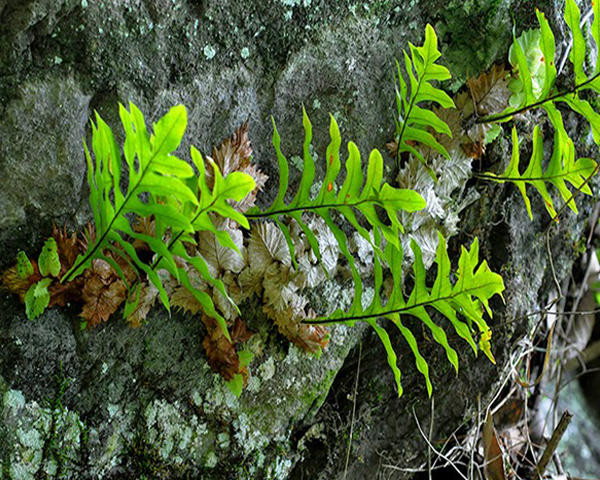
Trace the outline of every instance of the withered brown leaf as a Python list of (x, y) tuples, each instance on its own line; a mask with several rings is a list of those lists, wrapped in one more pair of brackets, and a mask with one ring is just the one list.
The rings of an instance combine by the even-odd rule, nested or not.
[(116, 274), (110, 265), (105, 261), (101, 259), (96, 259), (92, 261), (92, 267), (84, 272), (84, 282), (82, 293), (82, 299), (84, 303), (80, 316), (86, 320), (88, 328), (94, 327), (100, 323), (106, 321), (118, 308), (126, 299), (127, 291), (126, 285)]
[(34, 273), (28, 277), (24, 279), (19, 276), (17, 268), (17, 265), (10, 267), (4, 271), (0, 277), (0, 285), (5, 289), (18, 296), (23, 303), (25, 295), (30, 286), (40, 280), (41, 276), (35, 260), (30, 260), (34, 270)]
[[(135, 232), (144, 234), (153, 237), (155, 236), (155, 221), (153, 216), (148, 216), (146, 217), (136, 217), (135, 221), (133, 225), (133, 229)], [(152, 253), (152, 251), (148, 244), (142, 240), (136, 238), (133, 242), (133, 246), (138, 252), (142, 251), (143, 252)]]
[(65, 225), (61, 230), (53, 223), (52, 232), (51, 236), (55, 239), (57, 246), (57, 250), (61, 264), (60, 277), (66, 273), (74, 263), (78, 255), (83, 252), (82, 246), (77, 234), (73, 232), (69, 237)]
[(478, 115), (487, 115), (500, 112), (508, 107), (508, 103), (511, 93), (508, 87), (508, 83), (510, 75), (501, 65), (496, 64), (491, 67), (489, 71), (483, 73), (476, 78), (468, 78), (467, 85), (472, 99), (475, 103)]
[(264, 305), (263, 310), (274, 322), (277, 326), (280, 333), (301, 349), (309, 353), (317, 354), (326, 347), (329, 341), (328, 329), (320, 325), (313, 325), (301, 323), (303, 319), (316, 317), (313, 311), (309, 311), (307, 315), (303, 309), (298, 309), (291, 305), (283, 310), (276, 310), (268, 305)]
[[(251, 164), (252, 149), (248, 134), (248, 122), (246, 122), (237, 128), (232, 136), (224, 140), (219, 147), (213, 147), (212, 159), (223, 176), (235, 171), (238, 171), (250, 175), (255, 181), (256, 188), (241, 201), (233, 203), (233, 207), (242, 212), (244, 212), (255, 205), (257, 193), (262, 189), (268, 177), (255, 166)], [(212, 168), (207, 168), (206, 173), (207, 185), (212, 189), (214, 182), (214, 173)]]
[(268, 266), (273, 262), (279, 262), (286, 266), (291, 266), (291, 258), (287, 244), (284, 236), (280, 229), (275, 225), (268, 222), (256, 224), (253, 226), (248, 244), (248, 255), (251, 268), (257, 271), (265, 271)]
[(202, 311), (202, 306), (199, 302), (188, 289), (182, 286), (178, 286), (174, 288), (173, 292), (170, 296), (170, 302), (171, 306), (179, 308), (194, 315), (201, 311)]
[(490, 412), (488, 410), (483, 429), (482, 436), (484, 447), (484, 456), (485, 460), (484, 471), (487, 480), (505, 480), (506, 477), (504, 469), (504, 465), (502, 451), (500, 447), (494, 425), (493, 418)]
[(240, 368), (239, 358), (235, 348), (237, 344), (247, 341), (253, 333), (247, 330), (245, 323), (238, 317), (230, 331), (231, 343), (227, 338), (221, 328), (214, 319), (202, 314), (202, 319), (207, 329), (207, 334), (202, 343), (205, 349), (209, 365), (227, 381), (232, 379), (238, 373), (243, 376), (245, 385), (248, 375), (248, 371), (246, 367)]
[(136, 328), (142, 325), (155, 301), (158, 294), (158, 289), (153, 285), (144, 282), (141, 284), (139, 292), (139, 300), (135, 309), (127, 316), (126, 320), (131, 327)]

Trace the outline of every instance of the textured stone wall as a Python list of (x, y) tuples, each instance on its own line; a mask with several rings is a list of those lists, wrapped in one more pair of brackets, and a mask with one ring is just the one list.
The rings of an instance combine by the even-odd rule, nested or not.
[[(133, 101), (152, 120), (178, 102), (187, 105), (190, 120), (181, 155), (193, 144), (206, 153), (248, 118), (256, 162), (274, 180), (278, 176), (271, 144), (271, 115), (276, 121), (289, 156), (300, 153), (302, 140), (301, 109), (304, 104), (313, 122), (315, 152), (325, 151), (329, 112), (336, 116), (345, 140), (354, 139), (363, 153), (384, 146), (394, 133), (393, 62), (409, 42), (420, 43), (427, 21), (437, 30), (444, 59), (454, 76), (451, 88), (459, 88), (466, 77), (505, 59), (512, 32), (511, 14), (519, 20), (518, 30), (535, 18), (532, 7), (511, 0), (330, 2), (313, 0), (219, 1), (169, 0), (0, 1), (0, 267), (11, 264), (19, 248), (36, 255), (53, 222), (79, 229), (88, 219), (82, 139), (89, 135), (88, 120), (96, 109), (110, 125), (118, 125), (117, 102)], [(245, 310), (249, 327), (258, 332), (251, 348), (257, 353), (249, 384), (238, 401), (206, 364), (201, 345), (204, 332), (198, 319), (153, 310), (146, 326), (132, 331), (118, 319), (91, 331), (81, 331), (76, 309), (51, 309), (35, 322), (29, 322), (19, 301), (3, 292), (0, 303), (0, 478), (185, 478), (227, 479), (342, 478), (346, 452), (358, 355), (357, 342), (362, 342), (355, 427), (347, 478), (403, 478), (407, 475), (383, 465), (415, 466), (424, 458), (425, 448), (413, 421), (413, 411), (427, 422), (429, 407), (424, 386), (407, 354), (401, 358), (406, 394), (398, 400), (380, 343), (365, 328), (334, 328), (330, 345), (319, 359), (308, 356), (283, 340), (255, 304)], [(446, 214), (458, 217), (459, 200), (469, 197), (468, 207), (460, 215), (460, 241), (480, 237), (482, 255), (496, 271), (502, 270), (507, 288), (506, 305), (496, 304), (498, 323), (538, 308), (547, 299), (550, 282), (545, 246), (543, 205), (536, 204), (537, 220), (531, 224), (519, 198), (508, 188), (463, 183), (450, 188)], [(519, 322), (498, 330), (494, 348), (498, 367), (464, 353), (458, 378), (433, 344), (422, 348), (432, 364), (436, 403), (436, 434), (443, 435), (470, 418), (478, 394), (488, 395), (499, 377)], [(588, 206), (583, 200), (579, 220), (569, 217), (551, 237), (557, 273), (565, 276), (576, 254), (573, 245), (581, 233)], [(341, 303), (349, 296), (349, 286), (333, 282), (315, 296), (314, 309), (327, 308), (330, 297)], [(510, 146), (503, 140), (493, 147), (490, 158), (503, 162)], [(261, 200), (266, 203), (275, 195), (268, 185)], [(553, 5), (540, 5), (554, 18)]]

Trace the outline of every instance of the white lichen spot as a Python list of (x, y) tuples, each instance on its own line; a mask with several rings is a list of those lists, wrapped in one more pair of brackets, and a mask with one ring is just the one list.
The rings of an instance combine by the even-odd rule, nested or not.
[(245, 413), (242, 413), (233, 421), (232, 425), (236, 431), (235, 436), (238, 444), (242, 446), (246, 453), (254, 452), (259, 450), (270, 441), (269, 440), (260, 429), (255, 428), (256, 426), (250, 423), (248, 417)]
[(108, 405), (107, 403), (107, 408), (108, 414), (110, 419), (113, 419), (117, 413), (119, 409), (119, 406), (115, 404), (109, 403)]
[(192, 400), (194, 404), (196, 407), (200, 407), (203, 403), (203, 399), (199, 392), (198, 391), (194, 391), (192, 394)]
[(46, 463), (44, 467), (44, 471), (49, 477), (53, 477), (57, 472), (58, 470), (58, 466), (57, 462), (53, 459), (49, 459)]
[(286, 478), (292, 467), (292, 463), (291, 459), (287, 458), (277, 457), (273, 463), (267, 468), (267, 478)]
[(241, 50), (240, 54), (243, 59), (245, 59), (249, 58), (250, 54), (249, 48), (245, 47)]
[(213, 450), (207, 454), (204, 464), (205, 468), (213, 468), (217, 465), (218, 461), (218, 458)]
[(228, 433), (224, 432), (218, 434), (217, 439), (219, 447), (224, 449), (229, 447), (230, 443), (230, 437)]
[(253, 376), (251, 376), (248, 381), (246, 388), (249, 392), (257, 393), (260, 389), (260, 385), (261, 385), (260, 381), (257, 377)]
[(104, 361), (101, 366), (101, 371), (102, 375), (105, 375), (107, 373), (108, 369), (108, 366)]
[(321, 108), (321, 104), (319, 100), (318, 99), (314, 99), (313, 104), (313, 109), (317, 110)]
[(215, 57), (216, 53), (216, 50), (210, 45), (206, 45), (203, 50), (205, 56), (207, 60), (210, 60)]
[(275, 365), (274, 358), (270, 357), (266, 362), (259, 366), (259, 374), (263, 381), (267, 381), (271, 379), (275, 372)]
[(16, 433), (17, 438), (19, 442), (22, 446), (27, 447), (33, 449), (39, 449), (43, 447), (43, 443), (41, 437), (41, 433), (34, 429), (24, 430), (19, 428)]
[(305, 7), (307, 7), (311, 5), (312, 0), (280, 0), (281, 3), (285, 6), (292, 7), (296, 7), (301, 5)]
[(162, 443), (161, 447), (159, 450), (159, 454), (163, 459), (167, 460), (169, 457), (173, 448), (173, 439), (171, 438), (166, 438)]
[(302, 170), (303, 164), (303, 160), (300, 156), (296, 155), (290, 157), (289, 161), (296, 169), (301, 170)]
[(4, 394), (3, 399), (4, 407), (8, 409), (10, 414), (14, 414), (25, 406), (25, 399), (23, 395), (20, 391), (14, 390), (9, 390)]
[(83, 9), (87, 8), (88, 4), (87, 0), (81, 0), (81, 6)]

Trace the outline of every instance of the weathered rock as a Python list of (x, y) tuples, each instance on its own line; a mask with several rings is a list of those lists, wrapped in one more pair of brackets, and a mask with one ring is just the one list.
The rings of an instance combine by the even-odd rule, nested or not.
[[(0, 191), (0, 268), (11, 264), (19, 247), (35, 255), (53, 222), (79, 229), (88, 219), (82, 140), (88, 134), (87, 120), (96, 109), (109, 124), (118, 125), (117, 102), (133, 101), (152, 120), (178, 102), (188, 106), (189, 126), (180, 154), (185, 157), (191, 143), (206, 153), (249, 117), (255, 158), (273, 182), (278, 177), (271, 145), (271, 115), (275, 118), (288, 156), (302, 152), (301, 106), (305, 106), (313, 121), (315, 153), (325, 152), (329, 111), (338, 119), (345, 139), (354, 139), (365, 156), (370, 148), (382, 148), (393, 134), (395, 113), (393, 83), (394, 60), (409, 41), (420, 43), (426, 21), (435, 24), (447, 63), (456, 76), (455, 89), (467, 77), (504, 58), (512, 35), (507, 13), (518, 2), (490, 0), (475, 6), (461, 2), (369, 2), (298, 0), (195, 2), (190, 0), (0, 1)], [(348, 352), (362, 340), (355, 427), (347, 478), (370, 478), (378, 468), (384, 478), (401, 478), (405, 475), (380, 464), (414, 465), (423, 461), (425, 449), (414, 423), (413, 409), (426, 426), (426, 391), (404, 355), (401, 360), (406, 394), (398, 400), (381, 346), (363, 327), (333, 329), (331, 343), (319, 360), (306, 355), (280, 338), (256, 305), (246, 305), (249, 324), (258, 333), (250, 347), (255, 353), (249, 384), (239, 401), (225, 387), (222, 379), (210, 371), (201, 347), (203, 329), (199, 320), (154, 310), (147, 325), (135, 331), (115, 320), (92, 331), (81, 331), (76, 309), (52, 309), (36, 322), (28, 321), (17, 299), (5, 295), (0, 298), (0, 478), (121, 478), (125, 477), (234, 479), (259, 478), (291, 478), (342, 478), (353, 404), (346, 398), (353, 390), (359, 351)], [(422, 347), (431, 362), (436, 393), (436, 434), (444, 435), (469, 419), (478, 394), (489, 395), (520, 325), (511, 320), (544, 304), (550, 277), (542, 232), (546, 218), (538, 201), (535, 224), (529, 222), (520, 199), (509, 189), (480, 184), (450, 189), (455, 198), (444, 207), (457, 218), (461, 200), (470, 195), (471, 206), (461, 216), (461, 242), (479, 236), (483, 255), (507, 283), (506, 308), (498, 302), (497, 331), (494, 349), (499, 367), (464, 354), (458, 378), (435, 345)], [(555, 270), (565, 276), (575, 255), (573, 244), (584, 227), (571, 215), (552, 236)], [(349, 286), (334, 282), (314, 296), (316, 310), (347, 301)], [(267, 203), (275, 195), (274, 183), (268, 185), (261, 201)], [(522, 8), (520, 20), (527, 24), (534, 12)], [(499, 145), (493, 159), (507, 154), (508, 146)], [(582, 200), (582, 219), (588, 207)]]

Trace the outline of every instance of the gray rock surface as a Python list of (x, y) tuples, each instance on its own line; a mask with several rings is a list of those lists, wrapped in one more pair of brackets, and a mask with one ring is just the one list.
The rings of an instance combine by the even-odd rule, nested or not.
[[(0, 1), (0, 267), (9, 266), (19, 248), (36, 255), (53, 222), (78, 229), (89, 219), (81, 139), (89, 135), (88, 119), (96, 109), (111, 126), (118, 123), (117, 102), (133, 101), (151, 119), (156, 119), (176, 102), (188, 106), (189, 122), (182, 157), (192, 143), (206, 153), (248, 118), (256, 160), (273, 181), (277, 176), (271, 141), (271, 115), (275, 118), (288, 155), (299, 154), (302, 142), (301, 107), (305, 105), (313, 123), (315, 152), (325, 151), (329, 112), (338, 119), (345, 140), (353, 139), (364, 153), (383, 146), (394, 134), (393, 64), (409, 41), (420, 43), (426, 21), (436, 26), (445, 60), (455, 76), (453, 88), (506, 55), (511, 36), (510, 12), (519, 3), (510, 0), (373, 2), (299, 0), (237, 1), (123, 0)], [(199, 319), (167, 314), (156, 308), (146, 326), (132, 331), (117, 319), (91, 331), (81, 331), (76, 308), (52, 309), (35, 322), (27, 321), (22, 304), (2, 292), (0, 306), (0, 478), (190, 478), (227, 479), (342, 478), (347, 447), (358, 356), (357, 343), (362, 342), (355, 425), (347, 478), (404, 478), (408, 475), (385, 465), (414, 466), (423, 461), (425, 448), (413, 420), (413, 409), (425, 426), (429, 409), (424, 386), (407, 355), (401, 356), (405, 394), (398, 400), (382, 349), (367, 329), (339, 327), (333, 330), (330, 345), (319, 359), (305, 355), (281, 338), (256, 305), (246, 305), (249, 325), (258, 333), (250, 347), (257, 353), (243, 397), (236, 399), (207, 365), (201, 345), (204, 332)], [(547, 219), (537, 198), (535, 223), (531, 223), (513, 189), (480, 184), (451, 188), (455, 197), (470, 198), (472, 203), (461, 215), (460, 242), (480, 237), (482, 257), (505, 276), (507, 305), (497, 302), (496, 367), (465, 352), (457, 378), (435, 344), (423, 348), (432, 366), (436, 403), (436, 434), (443, 435), (469, 420), (478, 394), (486, 398), (500, 376), (506, 356), (522, 325), (510, 320), (545, 303), (551, 278), (542, 233)], [(589, 207), (583, 199), (580, 217), (569, 216), (551, 236), (555, 268), (561, 277), (568, 273)], [(332, 282), (313, 308), (326, 308), (330, 298), (346, 299), (348, 286)], [(520, 5), (515, 14), (523, 26), (534, 17), (533, 10)], [(509, 146), (499, 141), (490, 157), (505, 161)], [(268, 185), (261, 200), (266, 204), (276, 193)], [(458, 198), (447, 214), (458, 216)]]

